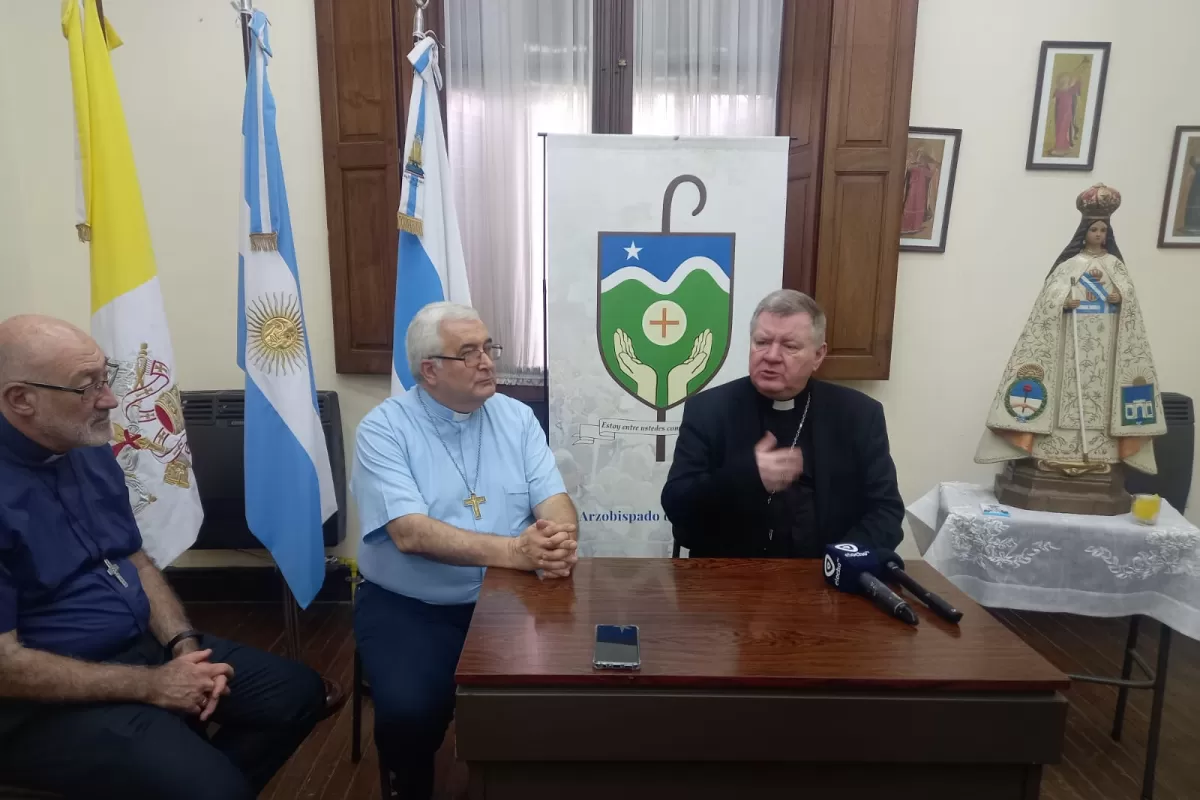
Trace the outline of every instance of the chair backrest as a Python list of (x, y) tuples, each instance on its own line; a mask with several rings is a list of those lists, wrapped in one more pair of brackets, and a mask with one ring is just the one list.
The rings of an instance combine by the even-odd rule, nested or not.
[(1195, 449), (1195, 418), (1193, 400), (1186, 395), (1168, 392), (1162, 392), (1162, 399), (1167, 428), (1166, 434), (1154, 440), (1154, 452), (1158, 470), (1157, 476), (1126, 469), (1126, 490), (1133, 494), (1158, 494), (1182, 513), (1187, 505), (1192, 478)]
[[(245, 518), (244, 465), (244, 422), (245, 400), (244, 390), (182, 391), (183, 411), (204, 518), (194, 550), (211, 549), (250, 549), (262, 546), (250, 531)], [(323, 526), (324, 546), (337, 546), (346, 536), (347, 512), (345, 455), (339, 397), (334, 391), (317, 391), (319, 413), (330, 459), (335, 492), (339, 510)]]

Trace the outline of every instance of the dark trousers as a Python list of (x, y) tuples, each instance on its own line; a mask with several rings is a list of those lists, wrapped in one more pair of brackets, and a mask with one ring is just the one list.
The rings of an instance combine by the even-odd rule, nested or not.
[(424, 800), (433, 794), (434, 760), (453, 714), (455, 697), (455, 671), (475, 605), (435, 606), (397, 594), (365, 581), (356, 591), (355, 632), (359, 652), (375, 706), (375, 739), (381, 760), (392, 773), (392, 787), (402, 800)]
[[(0, 746), (0, 782), (56, 792), (74, 798), (123, 798), (187, 800), (252, 800), (307, 736), (323, 712), (325, 693), (322, 679), (305, 665), (208, 635), (201, 644), (213, 650), (211, 661), (231, 664), (235, 671), (230, 695), (222, 698), (212, 719), (220, 727), (210, 741), (198, 720), (148, 705), (131, 703), (41, 706), (22, 706), (26, 719)], [(169, 659), (163, 647), (148, 635), (109, 661), (134, 665), (157, 666)]]

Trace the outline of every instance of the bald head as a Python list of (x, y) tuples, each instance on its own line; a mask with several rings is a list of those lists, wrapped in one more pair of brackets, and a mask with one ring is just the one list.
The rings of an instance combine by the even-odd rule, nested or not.
[(108, 415), (117, 400), (107, 387), (108, 371), (105, 353), (88, 334), (67, 322), (42, 315), (21, 315), (0, 322), (0, 414), (27, 437), (55, 452), (62, 452), (77, 447), (102, 445), (108, 441), (110, 430)]
[(79, 356), (94, 355), (100, 348), (88, 334), (68, 322), (44, 315), (17, 315), (0, 323), (0, 385), (11, 381), (30, 380), (47, 380), (46, 371), (53, 372), (60, 362), (77, 360)]

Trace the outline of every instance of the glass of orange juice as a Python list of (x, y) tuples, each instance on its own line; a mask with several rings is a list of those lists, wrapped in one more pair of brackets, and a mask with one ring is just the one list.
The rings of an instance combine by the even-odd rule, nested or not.
[(1134, 520), (1142, 524), (1149, 525), (1156, 525), (1161, 507), (1161, 497), (1156, 494), (1138, 494), (1133, 496), (1131, 509)]

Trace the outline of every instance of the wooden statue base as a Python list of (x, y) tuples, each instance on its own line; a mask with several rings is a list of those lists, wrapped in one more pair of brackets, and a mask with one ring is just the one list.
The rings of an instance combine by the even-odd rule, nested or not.
[(1008, 463), (995, 480), (995, 494), (1001, 504), (1024, 509), (1050, 512), (1112, 516), (1129, 512), (1131, 508), (1131, 497), (1124, 488), (1124, 465), (1115, 463), (1109, 473), (1084, 475), (1073, 477), (1054, 472), (1040, 470), (1032, 459)]

